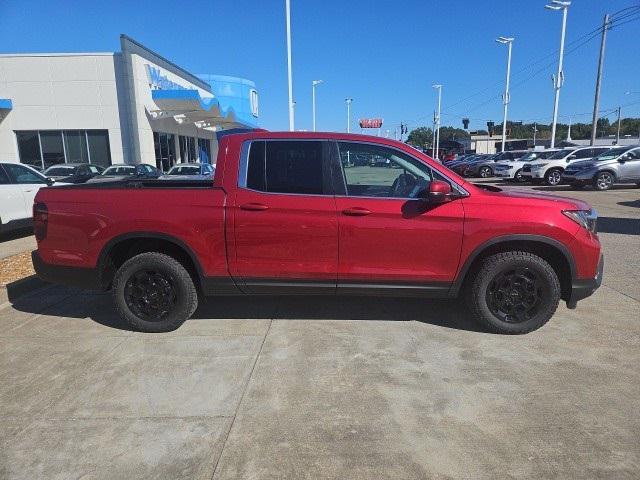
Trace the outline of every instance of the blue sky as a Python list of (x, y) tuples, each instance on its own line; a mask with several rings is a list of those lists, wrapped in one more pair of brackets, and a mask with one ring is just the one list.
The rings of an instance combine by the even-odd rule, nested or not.
[[(443, 124), (461, 126), (462, 115), (471, 118), (471, 129), (482, 128), (487, 120), (502, 121), (501, 99), (506, 65), (506, 48), (493, 41), (499, 35), (514, 36), (511, 119), (549, 123), (552, 111), (553, 93), (550, 76), (555, 70), (562, 14), (543, 9), (544, 0), (430, 1), (292, 0), (293, 70), (297, 129), (311, 129), (311, 80), (322, 79), (326, 82), (318, 88), (318, 130), (344, 130), (346, 122), (345, 96), (353, 97), (353, 119), (379, 116), (385, 118), (385, 130), (405, 121), (410, 128), (431, 123), (435, 100), (432, 82), (443, 83)], [(113, 0), (108, 2), (66, 1), (0, 0), (0, 53), (35, 52), (118, 51), (120, 33), (125, 33), (190, 71), (239, 76), (254, 79), (260, 92), (261, 126), (275, 131), (288, 128), (284, 0), (134, 1)], [(640, 95), (625, 95), (625, 91), (640, 91), (640, 23), (639, 19), (609, 31), (601, 107), (610, 109), (623, 104), (623, 116), (640, 116)], [(590, 121), (599, 41), (596, 37), (565, 57), (565, 83), (560, 100), (560, 121)], [(599, 26), (605, 13), (640, 4), (637, 0), (574, 0), (568, 15), (567, 46)]]

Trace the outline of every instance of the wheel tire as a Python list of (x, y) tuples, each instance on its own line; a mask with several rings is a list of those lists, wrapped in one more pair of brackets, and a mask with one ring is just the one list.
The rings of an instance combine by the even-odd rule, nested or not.
[[(552, 317), (556, 310), (561, 296), (561, 286), (557, 275), (553, 268), (543, 259), (531, 253), (519, 251), (511, 251), (493, 255), (485, 259), (468, 285), (467, 290), (467, 304), (476, 320), (492, 332), (503, 334), (524, 334), (540, 328)], [(494, 288), (500, 277), (514, 271), (524, 271), (527, 275), (531, 275), (540, 282), (536, 295), (545, 297), (534, 303), (536, 309), (533, 314), (521, 321), (506, 321), (511, 315), (506, 315), (504, 320), (491, 310), (495, 307), (496, 292)], [(509, 303), (514, 297), (513, 291), (520, 287), (516, 286), (506, 287), (513, 290), (507, 297)]]
[(480, 168), (479, 172), (479, 176), (482, 178), (488, 178), (492, 176), (493, 172), (491, 168), (492, 167), (484, 166)]
[(555, 169), (550, 169), (545, 175), (544, 180), (547, 185), (552, 186), (558, 186), (561, 182), (562, 175), (562, 171), (560, 169), (554, 168)]
[[(121, 317), (135, 330), (153, 333), (173, 331), (182, 325), (196, 310), (198, 303), (198, 295), (192, 278), (182, 264), (173, 258), (164, 254), (156, 252), (147, 252), (135, 256), (126, 261), (116, 272), (113, 282), (113, 297), (116, 308)], [(155, 300), (164, 295), (170, 305), (159, 307), (166, 310), (161, 313), (159, 318), (153, 316), (153, 312), (146, 316), (135, 311), (138, 307), (137, 302), (146, 303), (142, 308), (150, 308), (148, 299)], [(135, 284), (141, 281), (133, 277), (138, 273), (146, 283)], [(149, 289), (144, 294), (140, 293), (145, 286)]]
[(615, 182), (615, 176), (611, 172), (605, 171), (599, 173), (594, 177), (593, 182), (593, 186), (595, 190), (601, 191), (605, 191), (611, 189)]
[(522, 169), (520, 169), (515, 172), (513, 179), (514, 182), (520, 183), (524, 181), (522, 175)]

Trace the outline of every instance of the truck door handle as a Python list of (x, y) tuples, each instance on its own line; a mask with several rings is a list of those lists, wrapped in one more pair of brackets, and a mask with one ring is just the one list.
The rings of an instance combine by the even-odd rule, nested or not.
[(365, 208), (361, 207), (352, 207), (350, 208), (345, 209), (341, 212), (345, 215), (352, 216), (364, 216), (368, 215), (372, 213), (371, 211)]
[(243, 204), (239, 207), (243, 210), (256, 211), (263, 211), (268, 209), (268, 206), (263, 204), (257, 203), (249, 203), (245, 204)]

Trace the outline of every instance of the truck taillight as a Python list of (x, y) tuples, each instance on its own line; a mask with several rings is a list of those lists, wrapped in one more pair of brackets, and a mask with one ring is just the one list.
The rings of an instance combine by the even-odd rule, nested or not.
[(48, 210), (46, 204), (40, 202), (34, 204), (33, 209), (33, 225), (35, 237), (38, 242), (46, 238), (48, 222)]

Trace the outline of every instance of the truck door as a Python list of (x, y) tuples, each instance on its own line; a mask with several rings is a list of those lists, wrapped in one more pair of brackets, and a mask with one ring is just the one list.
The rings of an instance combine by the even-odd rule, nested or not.
[(235, 258), (230, 258), (231, 274), (242, 282), (244, 289), (251, 293), (303, 293), (334, 293), (337, 279), (338, 247), (338, 226), (335, 201), (330, 178), (329, 142), (310, 140), (254, 140), (241, 154), (238, 188), (233, 206), (235, 243)]
[[(339, 152), (333, 167), (340, 169), (343, 186), (336, 185), (336, 202), (339, 221), (339, 242), (338, 293), (396, 293), (425, 295), (446, 293), (456, 274), (462, 245), (464, 212), (461, 198), (443, 204), (428, 206), (417, 197), (420, 191), (426, 188), (435, 175), (437, 180), (446, 180), (423, 162), (397, 149), (385, 146), (352, 142), (338, 142)], [(386, 167), (380, 167), (381, 162), (372, 162), (359, 166), (348, 166), (353, 155), (387, 159)]]

